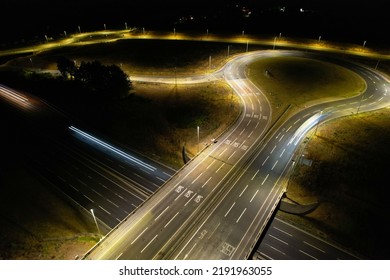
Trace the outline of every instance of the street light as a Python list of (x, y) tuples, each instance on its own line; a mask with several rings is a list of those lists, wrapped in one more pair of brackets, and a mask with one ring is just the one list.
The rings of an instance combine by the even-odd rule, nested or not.
[(99, 235), (100, 237), (101, 235), (101, 233), (99, 228), (98, 225), (96, 218), (94, 214), (94, 213), (93, 209), (90, 209), (91, 212), (96, 225)]
[(199, 152), (199, 126), (197, 126), (197, 133), (198, 147), (198, 154)]

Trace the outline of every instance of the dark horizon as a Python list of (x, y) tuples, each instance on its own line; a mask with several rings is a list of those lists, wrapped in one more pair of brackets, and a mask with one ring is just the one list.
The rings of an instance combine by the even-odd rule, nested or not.
[(364, 41), (373, 46), (388, 47), (389, 41), (384, 31), (389, 22), (386, 16), (385, 2), (381, 0), (359, 3), (352, 1), (321, 0), (317, 1), (297, 0), (293, 1), (279, 0), (275, 1), (267, 0), (261, 1), (255, 0), (227, 1), (217, 0), (212, 2), (203, 0), (199, 0), (195, 2), (185, 2), (176, 0), (135, 2), (131, 1), (115, 0), (105, 3), (88, 0), (84, 1), (62, 0), (49, 3), (41, 1), (34, 2), (5, 0), (2, 4), (2, 12), (9, 16), (0, 18), (0, 48), (11, 46), (21, 41), (44, 40), (45, 36), (56, 38), (63, 35), (65, 30), (68, 34), (77, 33), (79, 25), (82, 31), (102, 30), (104, 25), (109, 29), (120, 29), (125, 27), (125, 23), (130, 27), (144, 27), (150, 30), (171, 30), (175, 28), (182, 31), (196, 31), (201, 32), (207, 29), (215, 33), (237, 33), (245, 30), (247, 34), (271, 36), (281, 33), (289, 37), (322, 38), (326, 40), (360, 44)]

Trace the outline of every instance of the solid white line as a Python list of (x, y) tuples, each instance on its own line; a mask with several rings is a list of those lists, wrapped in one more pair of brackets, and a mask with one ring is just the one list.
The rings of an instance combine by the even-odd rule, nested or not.
[(241, 197), (243, 193), (244, 193), (248, 186), (247, 184), (246, 186), (240, 194), (239, 197)]
[(262, 164), (263, 167), (265, 163), (268, 159), (270, 157), (268, 156), (267, 156), (267, 157)]
[(155, 219), (155, 221), (167, 210), (170, 206), (167, 206)]
[(141, 250), (141, 254), (155, 239), (156, 239), (158, 235), (155, 235), (155, 237)]
[(237, 220), (236, 223), (238, 223), (241, 218), (247, 209), (248, 208), (245, 208)]
[(257, 194), (259, 190), (258, 189), (251, 199), (250, 202), (252, 202), (252, 201)]
[(165, 228), (169, 225), (174, 218), (180, 213), (178, 211), (170, 220), (164, 227)]
[(237, 202), (234, 202), (229, 209), (225, 214), (224, 217), (226, 217), (229, 213), (235, 204)]
[(131, 242), (131, 245), (138, 240), (143, 233), (149, 228), (147, 227)]
[(259, 169), (258, 169), (251, 179), (252, 181), (258, 173), (259, 171)]
[(267, 179), (269, 175), (270, 174), (267, 174), (261, 185), (263, 185)]

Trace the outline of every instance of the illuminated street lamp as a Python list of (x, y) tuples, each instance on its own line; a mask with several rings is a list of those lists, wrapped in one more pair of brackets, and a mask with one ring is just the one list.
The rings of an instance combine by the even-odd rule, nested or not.
[(94, 214), (94, 213), (93, 209), (90, 209), (91, 212), (95, 223), (100, 237), (101, 235), (101, 233), (99, 228), (98, 225), (96, 218)]
[(198, 154), (199, 152), (199, 126), (197, 126), (197, 133), (198, 147)]

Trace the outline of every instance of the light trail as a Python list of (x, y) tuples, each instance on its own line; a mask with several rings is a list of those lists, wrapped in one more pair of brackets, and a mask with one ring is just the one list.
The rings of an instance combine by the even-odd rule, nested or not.
[(156, 170), (156, 168), (134, 157), (129, 155), (122, 151), (94, 137), (89, 134), (82, 131), (70, 125), (69, 129), (84, 137), (105, 148), (139, 165), (149, 170), (154, 171)]

